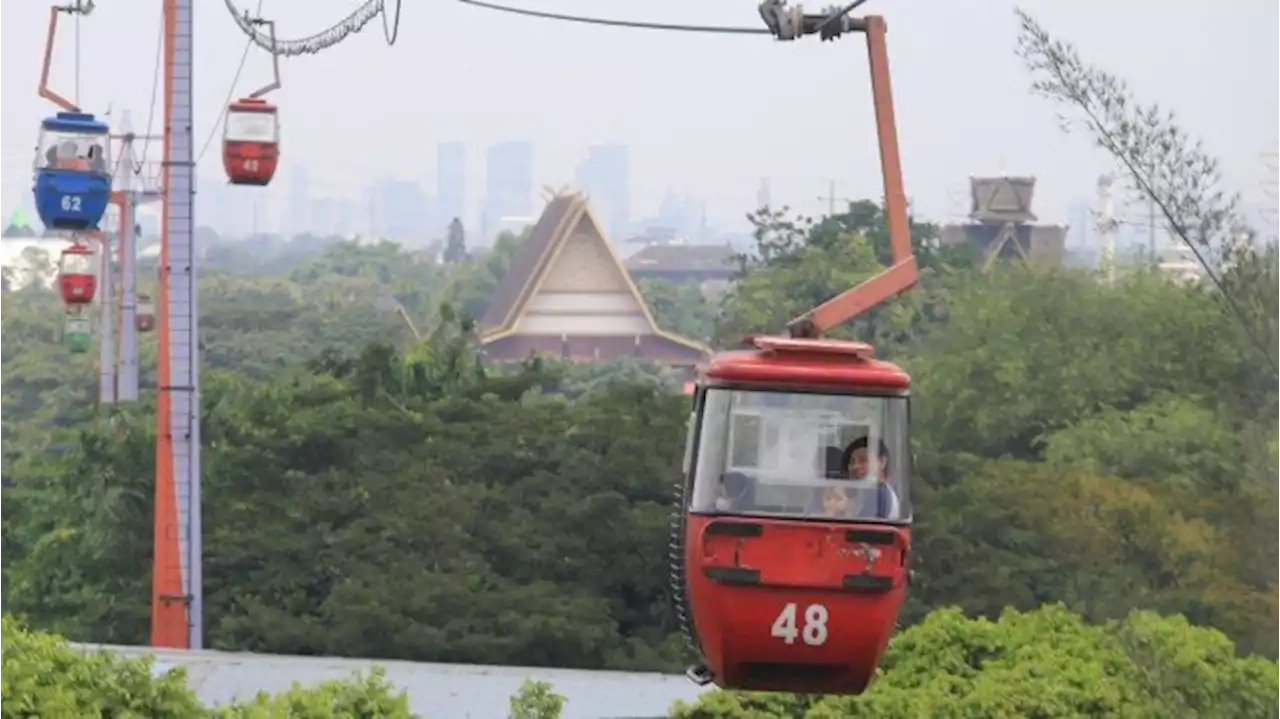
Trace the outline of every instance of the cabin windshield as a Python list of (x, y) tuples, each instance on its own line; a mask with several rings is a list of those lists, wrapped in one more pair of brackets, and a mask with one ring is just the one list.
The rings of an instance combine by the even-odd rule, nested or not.
[(694, 463), (693, 511), (702, 512), (894, 522), (911, 520), (908, 479), (911, 470), (908, 431), (908, 401), (906, 397), (739, 390), (708, 388), (703, 405)]
[(60, 273), (66, 275), (83, 275), (94, 274), (94, 254), (72, 253), (67, 253), (62, 255), (60, 263)]
[(234, 142), (273, 143), (277, 141), (277, 129), (276, 114), (271, 112), (232, 110), (228, 112), (224, 130), (224, 140)]
[(36, 161), (37, 168), (55, 170), (75, 170), (107, 174), (110, 170), (110, 144), (106, 134), (46, 129), (42, 131)]

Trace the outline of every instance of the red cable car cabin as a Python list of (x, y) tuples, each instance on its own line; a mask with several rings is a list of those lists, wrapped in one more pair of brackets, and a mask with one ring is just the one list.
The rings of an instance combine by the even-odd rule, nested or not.
[(243, 98), (229, 105), (224, 125), (223, 148), (223, 158), (224, 168), (231, 184), (262, 186), (269, 184), (277, 168), (279, 156), (279, 126), (276, 106), (261, 99), (253, 98)]
[(705, 670), (721, 687), (813, 693), (859, 693), (866, 687), (893, 631), (907, 591), (910, 536), (908, 405), (910, 379), (898, 366), (875, 360), (869, 344), (758, 336), (755, 351), (719, 354), (704, 370), (697, 391), (686, 462), (688, 512), (682, 537), (687, 620), (705, 662)]
[(74, 244), (61, 252), (59, 263), (58, 282), (60, 293), (65, 304), (73, 306), (91, 303), (96, 292), (96, 274), (94, 270), (94, 252), (91, 247), (80, 244)]
[[(883, 17), (842, 18), (840, 32), (860, 31), (866, 34), (884, 193), (884, 214), (894, 263), (883, 272), (821, 304), (790, 323), (790, 337), (755, 337), (753, 350), (717, 354), (702, 371), (696, 386), (685, 460), (685, 479), (673, 539), (674, 599), (685, 632), (703, 661), (687, 673), (694, 682), (736, 689), (838, 694), (860, 693), (867, 687), (894, 628), (907, 592), (910, 545), (909, 376), (894, 365), (876, 360), (869, 344), (821, 340), (823, 333), (914, 286), (918, 280), (893, 113)], [(797, 12), (776, 4), (770, 26), (780, 39), (792, 39)], [(827, 14), (804, 14), (803, 33), (830, 37)]]
[(136, 300), (134, 328), (139, 332), (148, 333), (154, 330), (155, 324), (155, 306), (149, 294), (138, 294)]

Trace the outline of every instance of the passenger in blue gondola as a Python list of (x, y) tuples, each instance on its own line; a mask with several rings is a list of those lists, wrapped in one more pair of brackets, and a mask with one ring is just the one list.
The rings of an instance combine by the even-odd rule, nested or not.
[(49, 139), (55, 140), (49, 143), (49, 147), (45, 154), (47, 164), (44, 169), (59, 170), (76, 169), (75, 165), (78, 158), (78, 147), (74, 141), (61, 139), (55, 136)]
[(88, 169), (93, 172), (102, 173), (106, 173), (107, 171), (105, 154), (102, 145), (95, 142), (89, 146), (87, 155), (88, 163)]
[(45, 135), (45, 147), (42, 157), (44, 161), (42, 169), (79, 171), (105, 175), (108, 170), (106, 148), (95, 136), (48, 132)]
[(44, 154), (45, 163), (42, 169), (58, 170), (63, 169), (73, 169), (78, 155), (78, 147), (74, 141), (60, 140), (61, 141), (50, 142)]

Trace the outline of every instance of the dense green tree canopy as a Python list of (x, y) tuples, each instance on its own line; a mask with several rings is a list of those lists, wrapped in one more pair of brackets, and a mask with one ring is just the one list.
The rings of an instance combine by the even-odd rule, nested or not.
[[(468, 308), (501, 273), (517, 237), (490, 253), (450, 267), (415, 263), (394, 245), (331, 244), (273, 276), (215, 275), (206, 279), (205, 486), (208, 636), (215, 646), (266, 651), (465, 661), (673, 669), (683, 660), (667, 605), (665, 547), (671, 485), (677, 482), (686, 408), (674, 378), (639, 364), (572, 368), (542, 362), (507, 370), (480, 365)], [(1275, 390), (1209, 292), (1138, 272), (1109, 287), (1086, 273), (1038, 271), (1014, 265), (980, 276), (967, 263), (938, 260), (917, 294), (901, 298), (846, 333), (873, 338), (916, 376), (918, 562), (906, 622), (947, 604), (987, 618), (1057, 600), (1090, 620), (1120, 619), (1135, 609), (1151, 609), (1219, 627), (1244, 648), (1275, 656)], [(73, 638), (141, 643), (147, 629), (153, 426), (150, 405), (93, 412), (93, 359), (67, 355), (57, 343), (57, 299), (32, 287), (6, 295), (4, 365), (6, 468), (4, 540), (5, 605)], [(869, 230), (856, 230), (859, 205), (846, 217), (793, 227), (773, 216), (746, 277), (726, 297), (708, 300), (682, 286), (648, 285), (665, 317), (761, 330), (801, 308), (777, 310), (778, 297), (821, 296), (882, 266)], [(421, 343), (377, 299), (390, 295), (424, 333)], [(829, 274), (843, 264), (863, 274)]]

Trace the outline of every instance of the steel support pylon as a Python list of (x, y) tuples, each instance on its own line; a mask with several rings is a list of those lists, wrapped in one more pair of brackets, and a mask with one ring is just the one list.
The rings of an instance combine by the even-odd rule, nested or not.
[(116, 346), (114, 313), (115, 305), (115, 294), (111, 236), (109, 232), (103, 231), (94, 233), (97, 247), (99, 280), (97, 284), (97, 297), (99, 313), (99, 375), (98, 402), (100, 406), (116, 404)]
[(136, 321), (136, 276), (135, 272), (136, 250), (134, 233), (136, 201), (133, 189), (133, 179), (136, 163), (130, 114), (125, 110), (121, 120), (122, 141), (118, 165), (124, 172), (117, 171), (114, 181), (118, 198), (117, 206), (119, 218), (117, 236), (119, 271), (120, 275), (119, 336), (118, 362), (116, 372), (116, 402), (133, 402), (138, 400), (138, 375)]
[(120, 134), (115, 136), (121, 142), (119, 168), (114, 177), (113, 201), (118, 211), (117, 247), (120, 284), (119, 291), (118, 360), (116, 368), (116, 399), (117, 403), (134, 402), (139, 399), (139, 368), (137, 314), (137, 209), (145, 203), (163, 199), (159, 179), (153, 174), (154, 166), (147, 163), (145, 157), (139, 159), (135, 145), (138, 140), (163, 142), (163, 136), (139, 135), (133, 132), (130, 113), (126, 110), (122, 114)]
[(158, 307), (159, 328), (159, 377), (157, 417), (156, 517), (152, 607), (152, 645), (199, 649), (203, 644), (201, 485), (197, 271), (194, 243), (193, 0), (163, 0), (165, 28), (165, 115), (163, 177), (164, 202)]
[[(119, 206), (120, 220), (117, 240), (119, 256), (120, 286), (119, 362), (117, 369), (117, 385), (116, 400), (121, 403), (138, 401), (139, 382), (136, 319), (136, 239), (134, 230), (136, 219), (136, 197), (130, 186), (129, 177), (123, 180), (122, 200)], [(132, 160), (132, 152), (126, 161)]]

